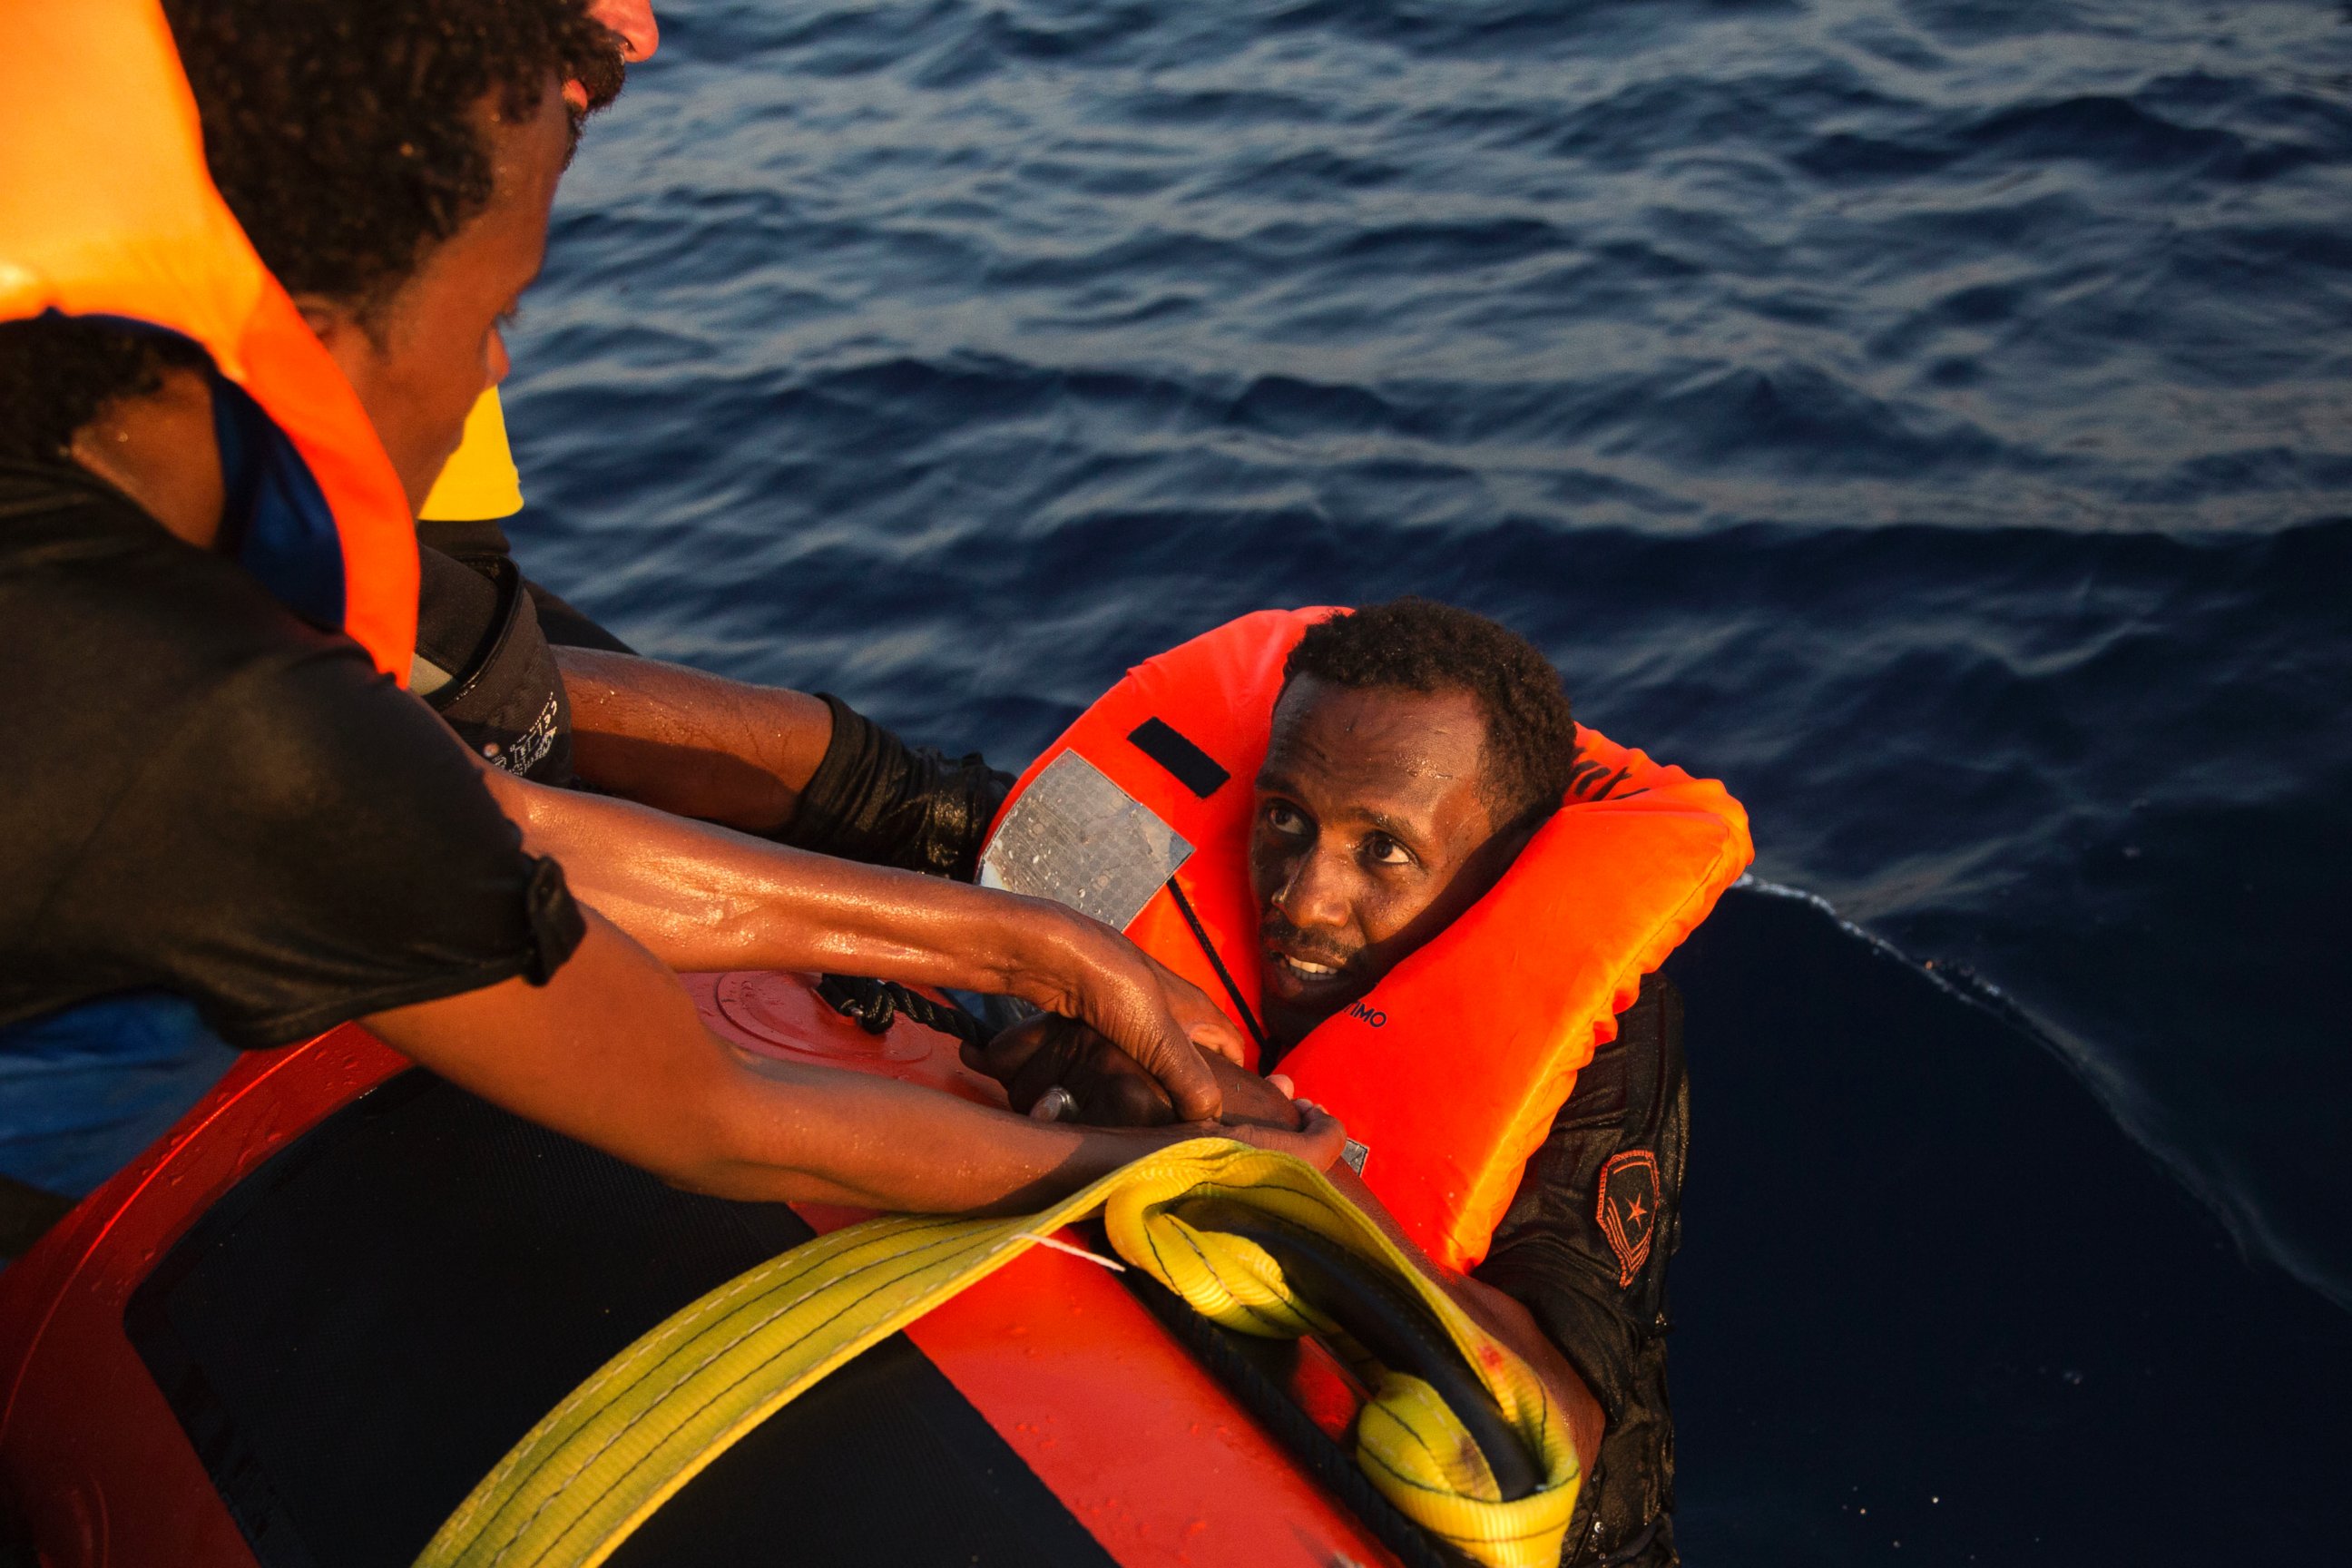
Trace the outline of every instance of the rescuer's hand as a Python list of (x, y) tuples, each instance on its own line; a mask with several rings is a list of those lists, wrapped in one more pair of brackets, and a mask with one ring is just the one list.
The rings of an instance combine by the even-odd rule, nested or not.
[(1224, 1136), (1259, 1148), (1292, 1154), (1325, 1173), (1345, 1168), (1339, 1163), (1346, 1141), (1345, 1129), (1336, 1117), (1309, 1102), (1305, 1105), (1302, 1122), (1297, 1131), (1257, 1122), (1226, 1123), (1202, 1129), (1204, 1133)]
[(1222, 1009), (1200, 988), (1137, 950), (1155, 973), (1171, 1009), (1194, 1046), (1207, 1055), (1239, 1068), (1248, 1058), (1242, 1033)]
[[(543, 984), (524, 974), (459, 994), (373, 1014), (362, 1021), (383, 1043), (464, 1089), (556, 1131), (585, 1142), (684, 1189), (742, 1201), (824, 1203), (896, 1211), (1027, 1215), (1156, 1151), (1194, 1135), (1190, 1126), (1115, 1131), (1044, 1123), (892, 1079), (746, 1051), (711, 1034), (674, 973), (593, 909), (585, 909), (580, 946)], [(1332, 1137), (1313, 1130), (1253, 1140), (1318, 1161)]]
[(1087, 1024), (1137, 1059), (1186, 1119), (1214, 1118), (1222, 1100), (1203, 1053), (1241, 1059), (1240, 1034), (1201, 991), (1153, 961), (1117, 931), (1056, 903), (798, 851), (629, 802), (534, 784), (477, 762), (479, 778), (523, 835), (527, 848), (563, 864), (576, 900), (603, 913), (676, 971), (781, 969), (859, 974), (1009, 995)]
[[(1158, 1126), (1176, 1120), (1175, 1108), (1160, 1087), (1130, 1058), (1081, 1024), (1048, 1015), (1006, 1030), (982, 1048), (964, 1048), (966, 1065), (1003, 1083), (1013, 1110), (1046, 1120), (1066, 1120), (1104, 1126)], [(1219, 1058), (1206, 1063), (1223, 1096), (1222, 1121), (1228, 1125), (1256, 1124), (1294, 1131), (1302, 1125), (1300, 1111), (1288, 1097), (1287, 1085), (1261, 1078)]]
[(1211, 1064), (1217, 1074), (1224, 1102), (1223, 1119), (1228, 1125), (1258, 1124), (1293, 1130), (1304, 1125), (1304, 1117), (1314, 1110), (1311, 1102), (1294, 1100), (1289, 1080), (1279, 1074), (1263, 1077), (1221, 1062)]
[[(1148, 992), (1156, 1007), (1173, 1019), (1181, 1033), (1202, 1054), (1239, 1066), (1247, 1057), (1240, 1028), (1196, 985), (1179, 975), (1108, 926), (1048, 905), (1083, 929), (1091, 962), (1114, 993), (1132, 984)], [(1129, 1037), (1100, 1021), (1079, 996), (1077, 1006), (1047, 1005), (1047, 1010), (1087, 1022), (1116, 1044), (1126, 1046)], [(1214, 1115), (1213, 1109), (1196, 1114)], [(1165, 1074), (1154, 1073), (1165, 1084)]]
[(1049, 1013), (1006, 1030), (983, 1047), (964, 1047), (965, 1064), (1003, 1084), (1013, 1110), (1046, 1120), (1066, 1120), (1103, 1126), (1160, 1126), (1177, 1120), (1172, 1101), (1158, 1083), (1135, 1060), (1082, 1024)]
[[(1042, 907), (1062, 920), (1066, 943), (1059, 984), (1049, 989), (1024, 988), (1015, 993), (1054, 1013), (1083, 1023), (1125, 1052), (1164, 1090), (1180, 1120), (1209, 1120), (1220, 1115), (1223, 1099), (1210, 1063), (1218, 1058), (1238, 1063), (1244, 1052), (1239, 1030), (1199, 989), (1155, 962), (1114, 930), (1047, 903)], [(1029, 966), (1033, 974), (1056, 973), (1042, 963)]]

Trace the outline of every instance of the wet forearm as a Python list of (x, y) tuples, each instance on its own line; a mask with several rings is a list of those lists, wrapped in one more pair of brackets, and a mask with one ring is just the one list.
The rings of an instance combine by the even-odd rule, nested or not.
[(583, 944), (543, 987), (520, 979), (373, 1016), (367, 1023), (393, 1047), (488, 1100), (691, 1189), (744, 1200), (835, 1202), (900, 1210), (934, 1212), (1042, 1205), (1179, 1134), (1126, 1133), (1051, 1127), (893, 1080), (753, 1057), (709, 1035), (673, 975), (608, 922), (591, 913)]
[(1588, 1476), (1597, 1457), (1605, 1425), (1604, 1412), (1590, 1387), (1523, 1304), (1499, 1290), (1464, 1275), (1446, 1279), (1447, 1291), (1466, 1312), (1534, 1369), (1565, 1415), (1570, 1440)]
[(641, 805), (491, 775), (492, 789), (534, 853), (554, 856), (563, 866), (573, 892), (675, 969), (685, 971), (758, 968), (837, 972), (1018, 995), (1045, 1007), (1066, 1009), (1083, 947), (1100, 935), (1055, 905), (791, 849)]
[(822, 761), (832, 734), (832, 714), (822, 700), (800, 692), (742, 684), (681, 666), (599, 650), (564, 647), (555, 651), (572, 708), (574, 769), (598, 789), (667, 811), (755, 833), (777, 832), (793, 819), (802, 792)]
[[(723, 1156), (706, 1164), (688, 1184), (737, 1199), (810, 1198), (894, 1210), (1024, 1212), (1045, 1205), (1182, 1135), (1171, 1130), (1118, 1131), (1044, 1124), (889, 1080), (755, 1059), (746, 1066), (763, 1091), (737, 1097), (727, 1119)], [(810, 1171), (825, 1172), (828, 1192), (814, 1195), (807, 1190)]]

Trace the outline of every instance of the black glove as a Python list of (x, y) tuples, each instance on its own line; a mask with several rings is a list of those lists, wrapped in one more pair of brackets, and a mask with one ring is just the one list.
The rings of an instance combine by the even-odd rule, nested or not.
[(1013, 782), (1013, 775), (990, 768), (978, 752), (950, 762), (934, 749), (915, 750), (831, 694), (818, 694), (833, 713), (832, 739), (824, 756), (803, 791), (793, 820), (774, 837), (791, 847), (966, 881), (972, 880), (989, 827)]

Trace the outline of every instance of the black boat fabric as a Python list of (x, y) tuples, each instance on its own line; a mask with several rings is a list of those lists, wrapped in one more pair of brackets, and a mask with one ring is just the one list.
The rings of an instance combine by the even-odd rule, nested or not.
[[(586, 1146), (520, 1120), (421, 1070), (410, 1070), (335, 1113), (247, 1177), (176, 1244), (132, 1297), (125, 1326), (264, 1568), (404, 1568), (486, 1472), (551, 1408), (612, 1355), (699, 1295), (812, 1235), (790, 1208), (687, 1194)], [(900, 1335), (882, 1343), (782, 1411), (681, 1491), (612, 1561), (634, 1568), (701, 1568), (786, 1558), (796, 1564), (936, 1563), (1105, 1568), (1112, 1560), (937, 1369)]]
[(0, 1029), (103, 996), (150, 990), (182, 997), (231, 1046), (279, 1046), (373, 1012), (438, 999), (523, 975), (543, 980), (576, 946), (583, 926), (553, 862), (530, 858), (459, 748), (427, 710), (375, 671), (357, 643), (299, 621), (235, 563), (177, 540), (117, 491), (74, 468), (0, 464), (0, 736), (5, 737), (9, 790), (0, 818)]

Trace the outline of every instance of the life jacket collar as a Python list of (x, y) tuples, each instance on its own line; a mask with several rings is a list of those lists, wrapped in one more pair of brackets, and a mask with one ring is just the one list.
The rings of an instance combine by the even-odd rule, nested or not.
[(226, 521), (239, 559), (296, 613), (360, 641), (383, 672), (404, 681), (413, 652), (418, 584), (413, 522), (403, 487), (354, 390), (251, 246), (208, 177), (197, 110), (157, 0), (78, 0), (11, 8), (9, 47), (0, 51), (0, 321), (47, 313), (110, 318), (181, 336), (207, 351), (214, 366), (215, 423), (231, 509)]

